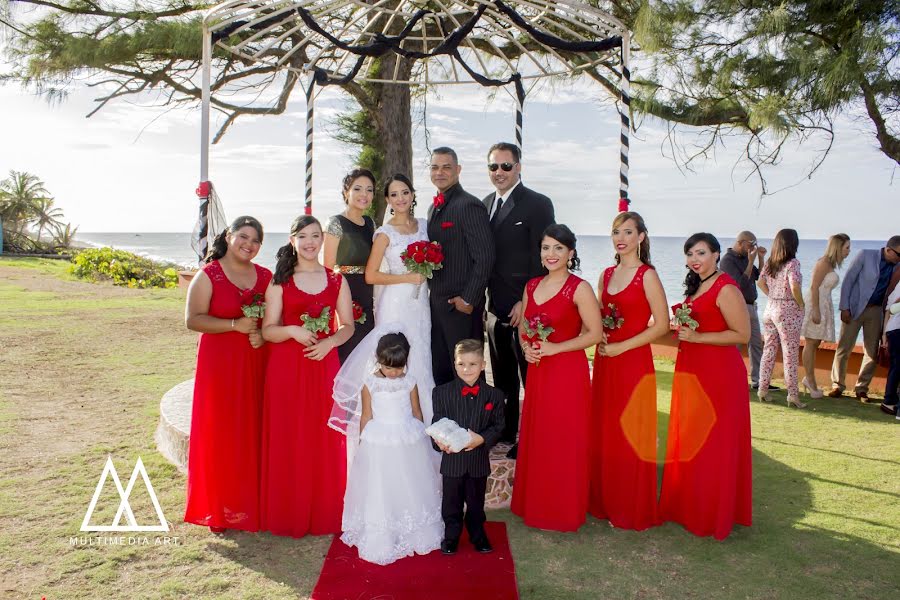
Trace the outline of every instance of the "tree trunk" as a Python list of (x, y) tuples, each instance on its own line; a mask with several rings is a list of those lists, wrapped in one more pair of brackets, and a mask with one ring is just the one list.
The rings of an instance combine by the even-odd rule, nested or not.
[[(399, 83), (373, 84), (373, 92), (377, 95), (375, 105), (377, 111), (372, 115), (377, 133), (378, 144), (384, 155), (384, 162), (380, 176), (382, 182), (394, 174), (401, 173), (413, 180), (412, 149), (412, 140), (411, 93), (410, 86), (406, 83), (409, 79), (413, 64), (412, 60), (391, 54), (382, 58), (381, 72), (385, 79), (394, 79), (393, 75), (396, 63), (400, 61), (396, 79)], [(383, 222), (386, 206), (382, 190), (376, 190), (376, 222)]]

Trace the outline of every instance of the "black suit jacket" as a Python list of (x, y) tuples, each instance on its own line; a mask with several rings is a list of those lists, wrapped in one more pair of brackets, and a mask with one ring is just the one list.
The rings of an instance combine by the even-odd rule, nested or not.
[[(489, 310), (503, 322), (508, 322), (508, 315), (514, 304), (522, 299), (526, 283), (531, 279), (546, 274), (540, 260), (540, 245), (543, 232), (547, 226), (555, 222), (554, 207), (549, 198), (526, 187), (520, 182), (503, 205), (492, 224), (496, 256), (488, 287), (490, 298)], [(493, 211), (496, 193), (490, 193), (483, 201), (490, 215)]]
[(429, 211), (428, 230), (429, 239), (442, 244), (444, 255), (443, 268), (435, 272), (429, 283), (432, 302), (445, 305), (448, 298), (459, 296), (469, 304), (477, 306), (483, 299), (494, 261), (495, 248), (485, 205), (474, 196), (464, 191), (460, 185), (456, 184), (444, 193), (445, 203), (439, 208), (432, 207)]
[[(452, 454), (442, 453), (442, 458), (440, 471), (442, 475), (456, 477), (467, 475), (474, 477), (487, 477), (491, 471), (489, 455), (490, 448), (494, 446), (502, 434), (505, 425), (504, 412), (504, 395), (497, 389), (488, 385), (482, 375), (476, 384), (480, 387), (478, 396), (462, 396), (461, 391), (465, 383), (457, 377), (451, 382), (434, 388), (432, 398), (434, 412), (433, 423), (445, 417), (454, 421), (461, 427), (470, 429), (484, 438), (484, 444), (470, 451), (462, 451)], [(433, 441), (434, 448), (440, 450)]]

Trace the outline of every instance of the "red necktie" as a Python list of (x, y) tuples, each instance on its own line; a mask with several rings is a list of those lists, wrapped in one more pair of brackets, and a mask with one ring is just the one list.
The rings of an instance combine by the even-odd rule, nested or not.
[(462, 396), (473, 395), (477, 396), (479, 392), (479, 385), (475, 385), (470, 387), (464, 385), (461, 391)]

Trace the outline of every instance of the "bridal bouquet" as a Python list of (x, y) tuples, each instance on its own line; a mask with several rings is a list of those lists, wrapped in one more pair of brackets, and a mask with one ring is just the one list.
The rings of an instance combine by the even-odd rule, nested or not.
[(459, 452), (468, 445), (471, 440), (471, 436), (466, 429), (462, 428), (453, 420), (444, 417), (439, 420), (425, 429), (425, 433), (441, 444), (448, 446), (454, 452)]
[(252, 290), (248, 290), (242, 293), (241, 304), (242, 311), (245, 317), (257, 319), (263, 319), (265, 312), (265, 308), (264, 295), (261, 293), (252, 293)]
[[(444, 256), (440, 243), (422, 240), (411, 243), (401, 255), (403, 261), (405, 266), (410, 273), (418, 273), (430, 280), (433, 276), (433, 272), (442, 268), (443, 264)], [(420, 285), (415, 287), (414, 298), (418, 298)]]
[(623, 327), (625, 320), (621, 315), (617, 306), (613, 303), (607, 303), (607, 310), (603, 311), (602, 322), (604, 329), (612, 330)]
[(305, 313), (301, 314), (300, 318), (305, 328), (317, 334), (318, 339), (326, 338), (329, 331), (331, 312), (329, 306), (315, 305)]

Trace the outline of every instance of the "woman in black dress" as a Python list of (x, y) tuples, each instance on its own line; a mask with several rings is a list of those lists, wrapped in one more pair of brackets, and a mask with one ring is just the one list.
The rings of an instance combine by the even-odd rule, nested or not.
[[(356, 322), (353, 336), (350, 340), (338, 347), (339, 357), (342, 363), (357, 345), (371, 330), (374, 324), (373, 305), (373, 287), (365, 282), (364, 270), (372, 247), (375, 226), (374, 221), (364, 213), (372, 203), (374, 196), (375, 179), (372, 173), (366, 169), (356, 168), (346, 175), (343, 180), (342, 190), (346, 208), (343, 213), (330, 217), (326, 226), (324, 248), (324, 265), (328, 268), (343, 274), (348, 283), (354, 303), (362, 309), (364, 322)], [(354, 307), (355, 315), (358, 310)]]

